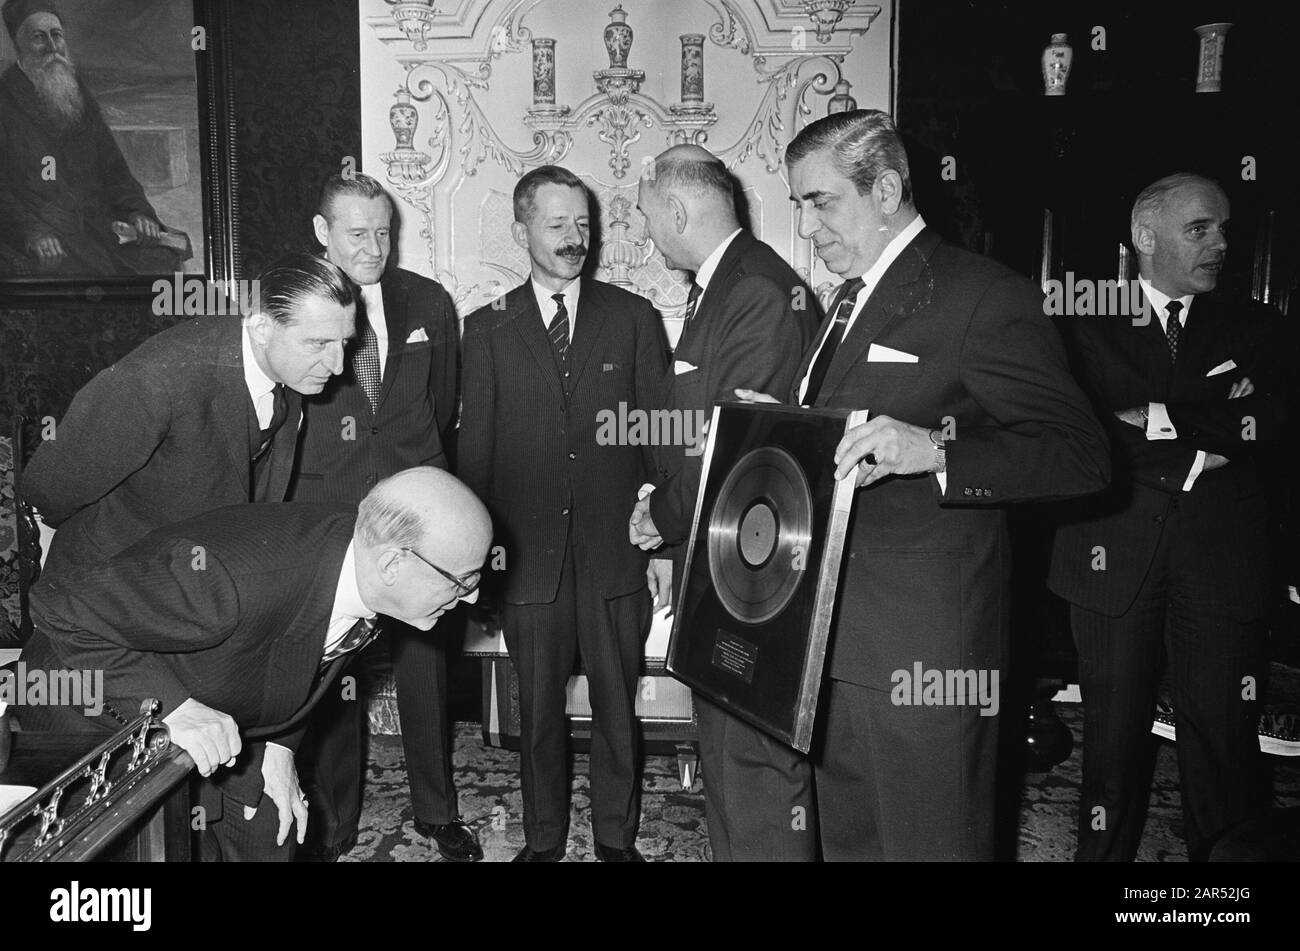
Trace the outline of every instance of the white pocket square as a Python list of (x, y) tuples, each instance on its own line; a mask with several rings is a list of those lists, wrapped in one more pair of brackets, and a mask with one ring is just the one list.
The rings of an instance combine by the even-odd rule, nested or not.
[(1228, 372), (1236, 368), (1237, 366), (1234, 360), (1230, 359), (1210, 370), (1206, 375), (1208, 377), (1217, 375)]
[(868, 354), (868, 362), (918, 363), (920, 359), (915, 355), (888, 347), (871, 343)]
[(675, 359), (673, 367), (674, 374), (678, 375), (697, 370), (698, 367), (685, 361)]
[(428, 342), (429, 338), (424, 328), (420, 327), (413, 331), (411, 333), (406, 340), (407, 345), (417, 343)]

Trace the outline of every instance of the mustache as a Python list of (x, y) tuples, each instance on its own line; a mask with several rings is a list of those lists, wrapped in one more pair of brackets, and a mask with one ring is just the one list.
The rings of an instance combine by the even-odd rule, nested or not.
[(573, 245), (565, 245), (556, 249), (554, 253), (559, 257), (574, 258), (585, 257), (589, 251), (585, 244), (580, 243)]

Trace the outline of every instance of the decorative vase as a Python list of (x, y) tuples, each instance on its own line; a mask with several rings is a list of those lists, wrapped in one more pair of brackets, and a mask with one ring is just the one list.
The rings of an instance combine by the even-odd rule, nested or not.
[(835, 85), (833, 94), (828, 103), (828, 115), (857, 110), (856, 100), (851, 96), (851, 82), (841, 79)]
[(704, 98), (704, 68), (703, 45), (705, 38), (703, 34), (682, 34), (680, 40), (682, 45), (681, 60), (681, 99), (683, 103), (702, 103)]
[(1194, 30), (1200, 38), (1199, 61), (1195, 93), (1221, 92), (1222, 88), (1221, 75), (1226, 34), (1233, 24), (1225, 21), (1198, 26)]
[(603, 33), (604, 44), (608, 52), (611, 69), (626, 69), (631, 46), (634, 38), (632, 27), (627, 22), (627, 14), (619, 4), (610, 14), (611, 22), (605, 26)]
[(532, 42), (533, 60), (533, 102), (539, 105), (554, 105), (556, 92), (555, 85), (556, 74), (555, 53), (555, 38), (534, 38)]
[(1044, 48), (1041, 59), (1044, 84), (1044, 94), (1050, 96), (1065, 96), (1067, 82), (1073, 58), (1073, 51), (1067, 40), (1067, 34), (1063, 33), (1052, 34), (1050, 43)]
[(397, 148), (403, 150), (412, 148), (416, 129), (418, 124), (418, 111), (411, 102), (410, 93), (400, 88), (396, 94), (396, 101), (390, 108), (390, 125), (395, 137)]

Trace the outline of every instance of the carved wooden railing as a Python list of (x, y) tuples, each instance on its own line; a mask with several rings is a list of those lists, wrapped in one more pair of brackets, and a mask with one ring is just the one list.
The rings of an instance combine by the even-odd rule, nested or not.
[[(139, 827), (152, 808), (169, 796), (194, 768), (190, 755), (171, 743), (167, 728), (156, 715), (160, 704), (155, 700), (145, 700), (138, 717), (61, 772), (26, 799), (0, 815), (0, 861), (90, 861), (127, 832)], [(41, 734), (28, 734), (35, 743)]]

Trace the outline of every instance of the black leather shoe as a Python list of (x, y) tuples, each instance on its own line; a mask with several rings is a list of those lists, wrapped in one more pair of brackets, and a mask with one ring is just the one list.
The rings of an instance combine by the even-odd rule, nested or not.
[(599, 861), (608, 862), (645, 862), (646, 860), (634, 845), (622, 848), (607, 846), (597, 842), (595, 846), (595, 852)]
[(418, 819), (414, 820), (414, 828), (417, 833), (433, 840), (438, 850), (446, 860), (456, 862), (476, 862), (483, 859), (484, 854), (475, 834), (461, 818), (457, 817), (450, 822), (443, 824), (430, 824)]
[(517, 862), (558, 862), (564, 858), (566, 849), (563, 843), (551, 849), (536, 851), (525, 845), (512, 861)]

